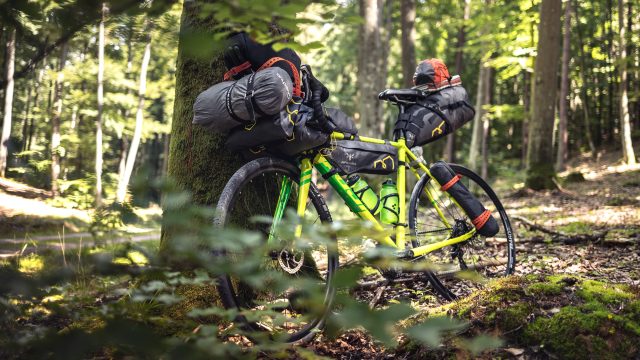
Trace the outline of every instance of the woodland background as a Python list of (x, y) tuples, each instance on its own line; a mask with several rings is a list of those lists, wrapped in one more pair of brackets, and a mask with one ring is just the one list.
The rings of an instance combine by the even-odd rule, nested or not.
[[(90, 1), (0, 1), (0, 58), (4, 64), (0, 90), (4, 105), (0, 144), (1, 238), (25, 240), (4, 248), (7, 267), (36, 265), (27, 282), (48, 263), (45, 242), (31, 237), (53, 235), (54, 242), (62, 242), (65, 232), (88, 233), (92, 243), (80, 244), (79, 255), (93, 247), (115, 254), (132, 249), (106, 243), (110, 239), (135, 238), (140, 230), (153, 234), (149, 252), (157, 253), (159, 228), (164, 225), (163, 244), (175, 235), (187, 215), (205, 216), (206, 210), (184, 211), (184, 207), (214, 204), (227, 179), (243, 161), (236, 155), (224, 151), (220, 137), (190, 125), (191, 104), (198, 92), (220, 80), (224, 71), (218, 54), (229, 31), (245, 30), (263, 42), (274, 40), (269, 30), (273, 20), (289, 31), (276, 45), (293, 47), (332, 93), (328, 103), (354, 116), (362, 134), (389, 137), (397, 110), (376, 100), (382, 89), (409, 87), (417, 62), (429, 58), (443, 58), (452, 74), (460, 74), (477, 110), (475, 120), (445, 140), (424, 147), (427, 161), (442, 159), (467, 165), (495, 184), (504, 195), (515, 193), (529, 200), (512, 202), (513, 210), (562, 195), (560, 212), (581, 212), (588, 196), (599, 200), (588, 209), (596, 211), (606, 203), (609, 216), (622, 218), (624, 233), (614, 238), (632, 239), (629, 252), (637, 248), (638, 230), (638, 167), (633, 144), (640, 141), (640, 5), (636, 0), (462, 0), (458, 1), (380, 0), (338, 1), (248, 1)], [(78, 293), (103, 296), (108, 286), (92, 289), (89, 280), (74, 273), (75, 290), (64, 290), (69, 304), (80, 303)], [(41, 295), (20, 305), (20, 322), (31, 324), (28, 306), (45, 306)], [(350, 339), (351, 351), (385, 352), (368, 341)], [(575, 219), (570, 230), (590, 234), (612, 223), (591, 223), (585, 228)], [(633, 283), (633, 271), (623, 276), (599, 279), (607, 283)], [(316, 354), (336, 355), (330, 345), (315, 345)], [(60, 330), (67, 322), (37, 323), (38, 327)], [(25, 335), (19, 329), (2, 341), (8, 344)], [(106, 313), (140, 311), (140, 318), (152, 310), (111, 309)], [(544, 222), (548, 213), (535, 211), (527, 215)], [(638, 336), (638, 318), (632, 318), (629, 332)], [(78, 320), (77, 329), (89, 329), (88, 320)], [(636, 303), (639, 292), (625, 288)], [(610, 185), (607, 175), (623, 174)], [(21, 203), (24, 197), (37, 198), (37, 202)], [(171, 192), (188, 190), (187, 198)], [(136, 287), (129, 277), (124, 288)], [(583, 184), (573, 188), (568, 178)], [(542, 271), (545, 276), (561, 270)], [(171, 213), (174, 205), (182, 214)], [(535, 238), (525, 231), (523, 238)]]

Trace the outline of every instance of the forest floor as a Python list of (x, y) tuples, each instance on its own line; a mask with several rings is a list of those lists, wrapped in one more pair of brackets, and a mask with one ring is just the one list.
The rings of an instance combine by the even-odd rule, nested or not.
[[(46, 196), (41, 196), (45, 191), (2, 179), (2, 184), (11, 183), (11, 190), (0, 186), (0, 258), (4, 258), (33, 253), (39, 250), (62, 250), (72, 250), (82, 246), (89, 247), (100, 245), (159, 240), (159, 228), (157, 222), (151, 221), (146, 221), (136, 226), (128, 226), (109, 236), (101, 236), (104, 240), (97, 238), (91, 232), (92, 215), (89, 211), (57, 206), (48, 201)], [(157, 208), (137, 209), (138, 218), (147, 219), (160, 216), (161, 210)]]
[[(335, 339), (321, 335), (304, 346), (319, 355), (343, 359), (421, 358), (515, 358), (519, 359), (590, 358), (635, 358), (640, 352), (640, 255), (640, 167), (630, 168), (616, 165), (611, 159), (603, 158), (599, 163), (579, 158), (560, 177), (561, 190), (538, 192), (523, 191), (520, 177), (504, 179), (494, 184), (512, 220), (516, 236), (516, 274), (490, 283), (482, 290), (453, 302), (442, 301), (432, 291), (424, 279), (391, 286), (384, 291), (375, 307), (382, 308), (396, 302), (409, 302), (419, 311), (416, 315), (398, 325), (398, 334), (403, 333), (403, 328), (443, 315), (459, 318), (467, 322), (468, 326), (446, 338), (443, 344), (435, 348), (419, 346), (400, 334), (398, 347), (385, 348), (361, 330), (351, 330)], [(66, 235), (65, 249), (74, 249), (81, 245), (91, 218), (87, 212), (57, 208), (42, 200), (26, 199), (0, 191), (0, 250), (13, 251), (31, 247), (35, 253), (58, 252), (62, 228), (72, 233)], [(157, 250), (157, 230), (142, 234), (131, 231), (117, 239), (138, 241), (150, 251)], [(472, 338), (483, 334), (502, 340), (491, 349), (482, 353), (473, 353)], [(374, 290), (358, 290), (353, 294), (359, 299), (369, 302), (374, 296)], [(39, 258), (26, 256), (20, 262), (20, 267), (29, 266)], [(101, 290), (93, 289), (91, 298), (102, 298)], [(527, 222), (555, 234), (550, 234), (531, 227)], [(85, 237), (85, 246), (96, 245)], [(33, 227), (41, 222), (50, 224), (44, 227)], [(379, 275), (371, 274), (368, 281)]]
[[(431, 291), (426, 280), (391, 286), (383, 294), (377, 306), (381, 307), (397, 301), (409, 301), (420, 309), (419, 319), (445, 314), (467, 320), (472, 325), (459, 335), (472, 336), (482, 333), (501, 338), (504, 342), (499, 348), (482, 354), (484, 358), (600, 358), (635, 358), (640, 352), (640, 257), (640, 167), (628, 167), (614, 164), (606, 158), (597, 162), (587, 159), (577, 159), (560, 177), (561, 190), (535, 192), (523, 190), (517, 179), (495, 185), (510, 216), (516, 233), (516, 274), (504, 280), (490, 283), (487, 289), (452, 303), (441, 302), (437, 296), (424, 296)], [(463, 358), (474, 357), (460, 341), (449, 341), (435, 350), (413, 345), (405, 339), (397, 349), (385, 349), (362, 332), (352, 331), (336, 339), (318, 338), (308, 346), (317, 353), (341, 359), (362, 358)], [(526, 227), (523, 220), (566, 236), (560, 237)], [(356, 292), (358, 297), (369, 301), (374, 295), (375, 290)], [(589, 301), (599, 296), (597, 305)], [(522, 310), (522, 313), (509, 313), (514, 309)], [(567, 344), (561, 344), (554, 337), (562, 339)], [(504, 294), (505, 288), (512, 291)]]

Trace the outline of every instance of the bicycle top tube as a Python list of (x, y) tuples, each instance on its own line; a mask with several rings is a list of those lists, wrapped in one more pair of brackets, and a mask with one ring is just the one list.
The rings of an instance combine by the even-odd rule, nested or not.
[(397, 148), (406, 147), (406, 145), (402, 144), (398, 141), (391, 141), (387, 140), (368, 137), (353, 135), (340, 132), (333, 132), (330, 137), (335, 140), (354, 140), (363, 142), (367, 143), (384, 144), (389, 144)]

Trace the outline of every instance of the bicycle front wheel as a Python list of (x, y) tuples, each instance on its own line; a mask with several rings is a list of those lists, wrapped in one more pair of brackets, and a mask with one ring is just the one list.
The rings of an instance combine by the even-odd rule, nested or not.
[[(489, 279), (513, 274), (515, 266), (515, 239), (508, 216), (500, 200), (490, 186), (478, 175), (469, 169), (457, 164), (449, 164), (453, 171), (462, 176), (460, 180), (491, 213), (497, 220), (499, 227), (498, 233), (491, 237), (485, 237), (477, 233), (471, 238), (460, 243), (437, 250), (424, 256), (425, 260), (434, 265), (434, 270), (427, 273), (428, 278), (436, 291), (448, 301), (460, 296), (465, 296), (478, 289)], [(409, 224), (412, 237), (411, 245), (415, 247), (438, 242), (464, 234), (473, 229), (472, 220), (447, 194), (441, 191), (438, 183), (425, 174), (415, 186), (411, 196), (409, 214)], [(427, 197), (427, 190), (432, 196), (434, 203)]]
[[(275, 236), (276, 247), (260, 247), (261, 253), (256, 254), (256, 248), (235, 249), (224, 253), (228, 260), (252, 267), (248, 272), (260, 275), (273, 274), (252, 283), (235, 275), (220, 276), (218, 280), (218, 291), (225, 308), (238, 310), (242, 313), (236, 319), (244, 329), (258, 333), (268, 333), (269, 338), (276, 341), (299, 342), (311, 339), (322, 326), (335, 293), (330, 281), (338, 266), (336, 247), (329, 244), (310, 244), (302, 250), (292, 248), (290, 239), (283, 239), (284, 235), (291, 237), (292, 232), (284, 232)], [(272, 158), (260, 158), (245, 164), (234, 174), (225, 187), (217, 205), (216, 226), (246, 230), (261, 233), (265, 243), (271, 232), (271, 220), (274, 216), (283, 184), (288, 183), (291, 187), (283, 222), (287, 221), (287, 214), (295, 213), (298, 194), (299, 169), (288, 161)], [(322, 223), (331, 222), (331, 216), (324, 200), (315, 185), (311, 182), (307, 209), (304, 218), (304, 233), (316, 231), (312, 228)], [(259, 264), (247, 264), (248, 260), (257, 256)], [(278, 243), (287, 244), (279, 248)], [(309, 299), (314, 293), (316, 298)]]

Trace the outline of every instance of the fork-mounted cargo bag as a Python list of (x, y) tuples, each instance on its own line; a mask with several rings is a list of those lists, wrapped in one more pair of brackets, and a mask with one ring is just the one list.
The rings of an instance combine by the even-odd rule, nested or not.
[(397, 149), (393, 146), (389, 144), (378, 144), (347, 140), (342, 140), (337, 142), (334, 148), (327, 157), (330, 162), (345, 174), (349, 175), (355, 173), (380, 174), (389, 174), (395, 172), (397, 168)]
[(497, 222), (491, 214), (475, 196), (468, 190), (464, 184), (460, 182), (461, 175), (457, 174), (443, 161), (437, 161), (431, 166), (430, 171), (433, 176), (441, 186), (441, 190), (448, 192), (457, 202), (462, 208), (472, 221), (473, 224), (479, 234), (489, 237), (496, 235), (499, 231), (499, 227)]
[(203, 126), (215, 132), (224, 133), (240, 125), (249, 126), (255, 122), (257, 118), (266, 117), (279, 113), (292, 98), (293, 84), (285, 71), (277, 67), (273, 67), (252, 74), (237, 81), (228, 81), (216, 84), (198, 95), (193, 107), (194, 113), (193, 123)]
[(394, 128), (394, 135), (399, 138), (403, 133), (408, 147), (421, 146), (441, 138), (453, 132), (474, 118), (475, 111), (469, 102), (468, 94), (462, 85), (456, 85), (445, 88), (430, 95), (407, 108), (404, 113), (399, 115)]

